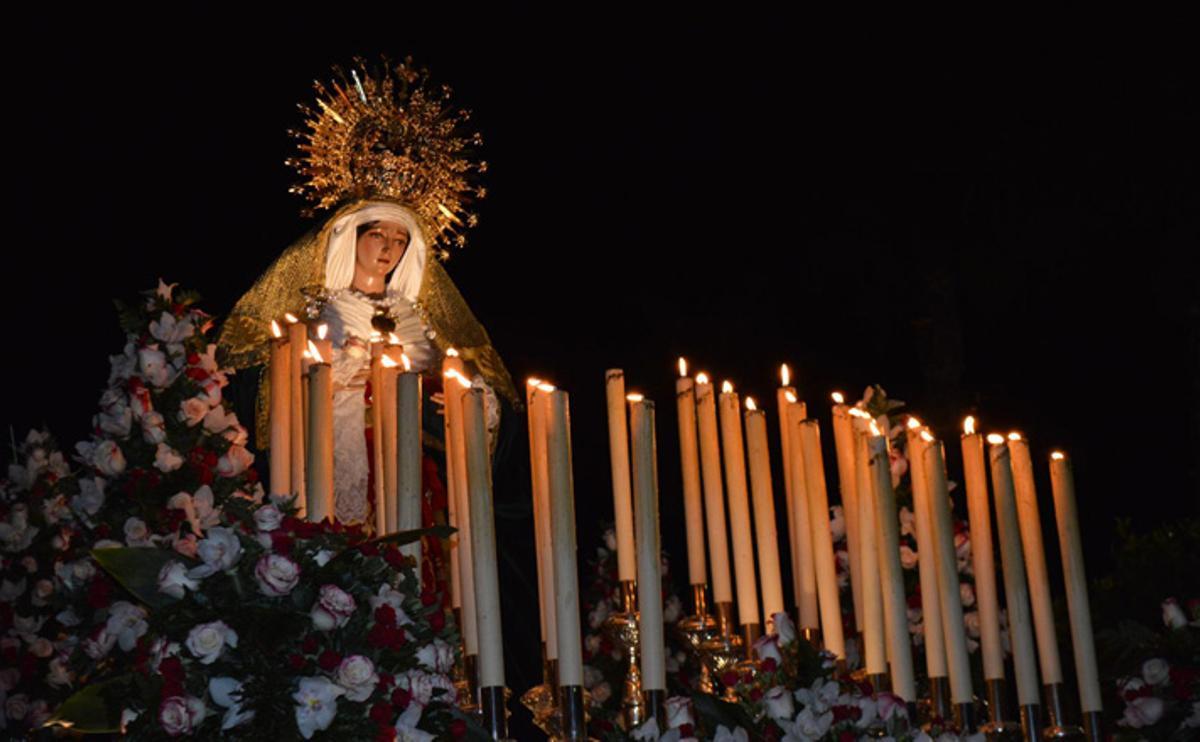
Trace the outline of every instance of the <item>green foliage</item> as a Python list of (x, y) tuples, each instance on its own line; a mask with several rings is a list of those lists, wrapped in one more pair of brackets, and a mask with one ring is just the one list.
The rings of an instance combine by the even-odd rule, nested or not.
[(164, 565), (171, 561), (190, 561), (176, 553), (154, 547), (114, 547), (116, 548), (93, 549), (91, 553), (94, 559), (126, 589), (140, 601), (152, 609), (164, 608), (175, 600), (158, 590), (158, 576)]
[(114, 701), (129, 691), (133, 676), (123, 675), (104, 681), (87, 685), (67, 699), (52, 716), (48, 724), (68, 728), (74, 732), (85, 734), (119, 733), (122, 704)]

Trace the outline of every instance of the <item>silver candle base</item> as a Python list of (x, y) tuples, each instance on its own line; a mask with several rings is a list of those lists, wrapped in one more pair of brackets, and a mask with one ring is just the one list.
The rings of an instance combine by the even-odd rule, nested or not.
[(986, 680), (988, 721), (980, 726), (979, 730), (992, 742), (1000, 742), (1006, 740), (1015, 740), (1020, 738), (1022, 729), (1018, 722), (1006, 720), (1007, 716), (1007, 710), (1005, 700), (1005, 684), (1003, 679)]
[(1042, 738), (1046, 740), (1085, 740), (1084, 730), (1080, 726), (1067, 724), (1064, 716), (1062, 702), (1062, 683), (1056, 683), (1043, 686), (1045, 700), (1048, 713), (1048, 724), (1042, 731)]

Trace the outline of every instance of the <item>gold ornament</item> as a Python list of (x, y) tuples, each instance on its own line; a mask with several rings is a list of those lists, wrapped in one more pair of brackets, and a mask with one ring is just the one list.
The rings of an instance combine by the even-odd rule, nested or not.
[[(465, 109), (453, 110), (449, 103), (450, 87), (431, 88), (427, 70), (415, 68), (410, 56), (397, 65), (383, 57), (381, 72), (374, 74), (360, 56), (348, 74), (340, 67), (333, 68), (337, 78), (328, 85), (315, 81), (316, 107), (301, 105), (309, 131), (292, 131), (302, 155), (285, 161), (301, 175), (304, 181), (290, 189), (316, 204), (305, 215), (352, 200), (376, 198), (408, 204), (428, 228), (426, 237), (432, 245), (462, 247), (466, 240), (463, 230), (477, 224), (477, 216), (468, 210), (474, 200), (485, 197), (485, 189), (476, 182), (476, 175), (487, 171), (487, 162), (473, 160), (474, 150), (483, 144), (480, 133), (464, 131), (471, 114)], [(435, 253), (444, 260), (449, 254), (439, 247)]]

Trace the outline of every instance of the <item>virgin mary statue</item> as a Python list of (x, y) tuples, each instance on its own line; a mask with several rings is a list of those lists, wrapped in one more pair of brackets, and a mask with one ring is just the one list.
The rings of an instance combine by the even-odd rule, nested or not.
[[(442, 356), (452, 347), (463, 359), (475, 385), (485, 388), (490, 431), (499, 425), (499, 396), (518, 406), (512, 380), (487, 335), (441, 265), (444, 247), (463, 244), (460, 228), (475, 222), (465, 209), (471, 195), (483, 195), (470, 181), (471, 171), (482, 171), (486, 164), (470, 162), (465, 153), (479, 136), (464, 136), (456, 130), (467, 114), (451, 115), (443, 109), (446, 93), (428, 94), (407, 61), (374, 77), (361, 65), (328, 90), (318, 83), (319, 110), (308, 111), (310, 131), (301, 135), (304, 158), (288, 161), (308, 179), (296, 189), (334, 213), (286, 249), (236, 304), (217, 340), (229, 367), (248, 369), (267, 360), (270, 322), (289, 314), (327, 325), (333, 348), (335, 517), (344, 524), (368, 522), (370, 461), (366, 431), (370, 342), (395, 335), (415, 370), (428, 377), (423, 389), (439, 389)], [(266, 444), (265, 384), (258, 389), (256, 446)]]

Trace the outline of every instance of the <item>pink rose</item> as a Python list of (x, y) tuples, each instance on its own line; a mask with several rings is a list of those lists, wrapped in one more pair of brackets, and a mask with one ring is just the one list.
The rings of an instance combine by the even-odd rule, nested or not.
[(353, 597), (335, 585), (327, 584), (320, 587), (318, 601), (313, 607), (310, 613), (314, 626), (319, 630), (326, 631), (345, 625), (353, 614), (356, 606)]
[(272, 597), (277, 597), (289, 594), (298, 583), (301, 571), (299, 565), (287, 557), (272, 553), (262, 556), (256, 564), (255, 575), (261, 592), (265, 595)]
[(208, 403), (202, 399), (194, 397), (185, 400), (180, 404), (179, 420), (186, 422), (189, 427), (193, 427), (201, 422), (207, 414), (209, 409)]
[(1118, 721), (1119, 725), (1137, 729), (1153, 725), (1162, 719), (1164, 711), (1164, 703), (1162, 699), (1151, 696), (1141, 696), (1128, 703), (1125, 709), (1123, 717)]
[(93, 465), (102, 473), (110, 477), (122, 473), (126, 466), (126, 460), (120, 447), (114, 441), (109, 440), (98, 443), (93, 453)]
[(231, 445), (227, 452), (218, 461), (217, 472), (224, 477), (234, 477), (239, 475), (247, 469), (254, 461), (254, 456), (244, 446), (236, 445)]
[(692, 713), (690, 697), (682, 696), (673, 696), (665, 700), (665, 706), (666, 722), (669, 729), (675, 729), (688, 724), (694, 725), (694, 718)]
[(756, 655), (761, 660), (771, 659), (775, 661), (777, 667), (781, 665), (783, 660), (782, 655), (779, 649), (779, 637), (774, 634), (766, 634), (756, 640), (753, 647)]
[(173, 696), (163, 700), (159, 713), (159, 721), (164, 731), (171, 736), (177, 736), (185, 734), (191, 734), (203, 720), (207, 710), (202, 700), (192, 697)]
[(1187, 618), (1177, 600), (1173, 597), (1167, 599), (1162, 602), (1162, 610), (1163, 622), (1168, 628), (1177, 629), (1186, 627), (1188, 622)]

